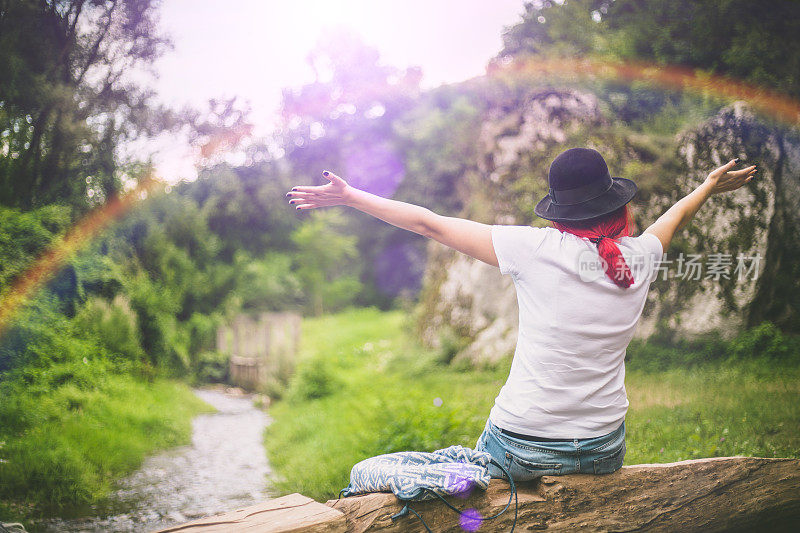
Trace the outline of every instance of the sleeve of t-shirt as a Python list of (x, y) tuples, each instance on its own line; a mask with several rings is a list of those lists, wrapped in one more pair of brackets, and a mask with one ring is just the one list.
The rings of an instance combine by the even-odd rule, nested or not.
[(531, 255), (534, 251), (540, 240), (539, 236), (542, 229), (530, 226), (514, 225), (491, 225), (491, 232), (492, 241), (501, 274), (510, 275), (514, 278), (518, 277), (523, 266), (531, 259)]
[(658, 267), (663, 255), (663, 246), (659, 238), (650, 233), (645, 233), (636, 238), (639, 240), (647, 260), (647, 264), (650, 268), (649, 282), (653, 282), (658, 276), (659, 272)]

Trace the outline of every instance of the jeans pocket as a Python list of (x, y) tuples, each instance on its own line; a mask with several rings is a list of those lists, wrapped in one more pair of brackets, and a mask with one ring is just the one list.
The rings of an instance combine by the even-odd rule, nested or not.
[(562, 470), (563, 463), (546, 462), (535, 462), (522, 459), (508, 452), (505, 452), (505, 466), (509, 473), (515, 481), (526, 481), (538, 478), (547, 475), (560, 475)]
[(619, 449), (612, 453), (603, 457), (593, 460), (594, 472), (596, 474), (610, 474), (620, 469), (623, 463), (626, 450), (626, 446), (624, 442)]

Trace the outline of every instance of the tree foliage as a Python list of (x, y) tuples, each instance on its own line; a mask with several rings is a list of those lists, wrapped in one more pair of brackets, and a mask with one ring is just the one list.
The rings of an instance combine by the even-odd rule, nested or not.
[(534, 2), (526, 2), (522, 20), (505, 31), (502, 57), (526, 54), (587, 55), (609, 56), (620, 59), (647, 60), (664, 65), (681, 65), (730, 76), (779, 91), (794, 97), (800, 96), (800, 3), (792, 0), (774, 0), (766, 3), (737, 0), (704, 1), (682, 0), (667, 1), (661, 0), (538, 0)]
[(27, 209), (55, 202), (64, 203), (83, 209), (104, 201), (119, 190), (125, 177), (125, 163), (118, 149), (121, 142), (158, 130), (169, 120), (169, 113), (154, 113), (150, 103), (151, 91), (139, 85), (131, 73), (152, 63), (169, 44), (156, 32), (156, 0), (14, 0), (0, 3), (0, 166), (0, 203)]
[(352, 235), (345, 235), (340, 232), (343, 222), (341, 213), (337, 211), (320, 211), (315, 213), (291, 235), (297, 249), (296, 260), (296, 271), (309, 295), (311, 309), (316, 315), (320, 315), (326, 310), (343, 303), (347, 303), (360, 288), (358, 277), (359, 271), (357, 260), (356, 237)]

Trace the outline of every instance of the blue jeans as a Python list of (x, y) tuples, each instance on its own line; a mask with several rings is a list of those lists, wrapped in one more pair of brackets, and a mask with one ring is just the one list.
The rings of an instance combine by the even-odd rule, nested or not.
[[(475, 450), (489, 452), (497, 462), (503, 465), (515, 481), (527, 481), (546, 475), (561, 475), (579, 473), (608, 474), (621, 468), (626, 450), (624, 420), (619, 428), (606, 435), (598, 437), (555, 442), (531, 441), (515, 438), (503, 433), (488, 419), (485, 428), (477, 442)], [(505, 478), (504, 474), (495, 464), (490, 464), (489, 469), (492, 477)]]

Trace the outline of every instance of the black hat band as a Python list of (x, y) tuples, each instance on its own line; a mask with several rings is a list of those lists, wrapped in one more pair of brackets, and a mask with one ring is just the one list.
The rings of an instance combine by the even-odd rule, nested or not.
[(607, 180), (592, 182), (577, 188), (560, 190), (549, 189), (549, 195), (554, 205), (573, 205), (589, 201), (602, 195), (611, 189), (613, 185), (613, 181), (609, 176)]

